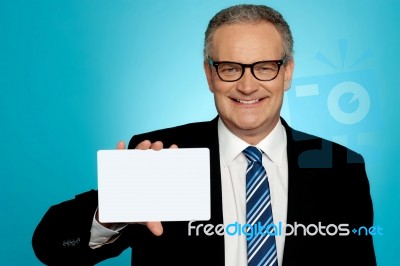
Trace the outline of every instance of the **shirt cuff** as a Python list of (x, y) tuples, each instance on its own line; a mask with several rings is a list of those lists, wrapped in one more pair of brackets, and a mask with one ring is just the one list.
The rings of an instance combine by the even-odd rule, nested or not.
[(91, 234), (89, 243), (89, 247), (93, 249), (95, 249), (107, 244), (113, 243), (121, 234), (121, 230), (125, 228), (128, 224), (120, 224), (118, 223), (114, 224), (109, 228), (107, 228), (100, 224), (96, 219), (97, 212), (97, 208), (96, 211), (94, 215), (91, 230)]

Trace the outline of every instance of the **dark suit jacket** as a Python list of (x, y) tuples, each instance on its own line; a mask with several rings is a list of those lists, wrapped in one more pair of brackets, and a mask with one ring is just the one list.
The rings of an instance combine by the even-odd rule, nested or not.
[[(355, 234), (349, 230), (363, 226), (368, 227), (373, 226), (373, 210), (364, 163), (361, 156), (337, 144), (291, 129), (282, 118), (287, 134), (287, 147), (289, 175), (287, 224), (302, 224), (306, 226), (313, 224), (325, 226), (331, 224), (348, 224), (349, 235), (341, 236), (303, 235), (300, 230), (297, 235), (286, 236), (284, 251), (283, 265), (376, 265), (372, 236)], [(188, 222), (163, 222), (164, 232), (161, 237), (155, 237), (142, 225), (129, 225), (115, 242), (93, 250), (88, 247), (91, 226), (94, 212), (97, 206), (97, 191), (90, 191), (79, 195), (74, 199), (51, 207), (47, 212), (35, 230), (32, 241), (34, 250), (38, 258), (43, 262), (50, 265), (92, 265), (105, 259), (117, 256), (128, 247), (132, 247), (132, 265), (224, 265), (224, 237), (216, 235), (210, 236), (188, 236)], [(175, 144), (182, 148), (205, 147), (210, 148), (211, 182), (211, 220), (207, 222), (215, 225), (223, 224), (217, 118), (209, 122), (195, 123), (133, 136), (128, 147), (133, 150), (141, 140), (162, 141), (165, 147)], [(335, 233), (335, 227), (330, 226), (329, 233)], [(311, 233), (316, 231), (310, 226)]]

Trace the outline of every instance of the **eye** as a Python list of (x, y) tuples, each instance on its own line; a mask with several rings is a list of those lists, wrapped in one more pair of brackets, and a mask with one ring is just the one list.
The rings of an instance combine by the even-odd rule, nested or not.
[(254, 71), (261, 73), (263, 73), (276, 72), (278, 69), (278, 67), (276, 63), (272, 62), (263, 62), (256, 64), (254, 67)]
[(235, 75), (242, 72), (241, 66), (237, 64), (231, 63), (221, 63), (218, 68), (220, 74), (225, 75)]

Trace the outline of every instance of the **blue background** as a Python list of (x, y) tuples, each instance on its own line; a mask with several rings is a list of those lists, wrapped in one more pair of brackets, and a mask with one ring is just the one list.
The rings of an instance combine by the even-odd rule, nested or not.
[[(41, 265), (34, 256), (31, 246), (31, 237), (34, 229), (49, 206), (73, 197), (77, 194), (96, 187), (96, 151), (100, 149), (113, 149), (118, 140), (128, 141), (133, 134), (194, 121), (211, 120), (216, 114), (212, 96), (208, 89), (202, 67), (203, 34), (209, 20), (219, 10), (240, 1), (97, 1), (79, 0), (41, 1), (1, 0), (0, 5), (0, 176), (1, 227), (0, 265)], [(399, 179), (400, 165), (398, 161), (399, 86), (398, 69), (400, 40), (398, 11), (400, 7), (397, 1), (356, 1), (352, 0), (320, 1), (271, 0), (251, 2), (268, 4), (281, 12), (290, 24), (294, 35), (296, 66), (292, 88), (286, 95), (282, 115), (296, 128), (343, 143), (361, 153), (365, 157), (375, 211), (375, 224), (383, 227), (384, 236), (374, 236), (378, 263), (383, 266), (394, 265), (400, 261), (398, 249), (399, 199)], [(357, 83), (366, 91), (370, 101), (369, 112), (362, 121), (346, 125), (337, 121), (327, 108), (331, 90), (337, 84), (348, 81)], [(356, 112), (365, 99), (347, 92), (335, 104), (349, 114)], [(116, 259), (105, 261), (100, 265), (129, 265), (130, 250)], [(310, 83), (318, 87), (318, 93), (300, 97), (295, 92)]]

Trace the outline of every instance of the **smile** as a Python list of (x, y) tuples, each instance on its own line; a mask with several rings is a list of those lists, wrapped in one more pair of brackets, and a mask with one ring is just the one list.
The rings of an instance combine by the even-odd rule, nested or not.
[(248, 100), (234, 99), (236, 102), (243, 104), (253, 104), (257, 103), (265, 98), (261, 98), (261, 99)]

